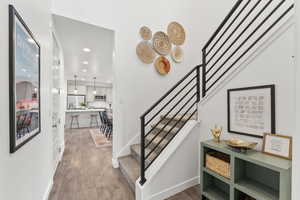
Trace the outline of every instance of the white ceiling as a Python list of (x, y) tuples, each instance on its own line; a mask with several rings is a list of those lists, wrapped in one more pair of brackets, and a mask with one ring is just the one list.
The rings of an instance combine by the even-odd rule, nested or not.
[[(78, 21), (68, 18), (56, 15), (53, 15), (54, 26), (59, 40), (61, 44), (63, 49), (64, 59), (65, 75), (65, 79), (70, 80), (74, 80), (74, 75), (77, 75), (79, 80), (92, 81), (94, 76), (97, 78), (97, 82), (106, 83), (113, 83), (113, 72), (112, 67), (114, 39), (114, 32), (110, 30)], [(82, 48), (87, 48), (91, 49), (91, 52), (84, 52)], [(84, 60), (88, 62), (88, 64), (83, 64)]]

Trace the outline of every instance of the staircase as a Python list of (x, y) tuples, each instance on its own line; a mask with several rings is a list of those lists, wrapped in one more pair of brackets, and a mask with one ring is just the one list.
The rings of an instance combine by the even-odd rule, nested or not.
[(119, 158), (120, 169), (126, 178), (131, 188), (135, 190), (136, 184), (136, 180), (139, 179), (139, 184), (143, 186), (147, 180), (145, 172), (155, 161), (190, 119), (195, 121), (198, 109), (198, 103), (217, 87), (237, 68), (256, 50), (272, 32), (277, 27), (279, 27), (281, 22), (288, 18), (295, 5), (288, 0), (237, 0), (235, 4), (205, 45), (202, 50), (202, 64), (196, 66), (179, 81), (155, 103), (140, 117), (141, 123), (141, 133), (140, 144), (135, 144), (131, 145), (131, 154), (127, 156)]
[[(156, 127), (154, 129), (146, 138), (146, 145), (149, 144), (149, 145), (145, 150), (146, 154), (152, 152), (149, 157), (145, 161), (147, 168), (160, 153), (170, 140), (173, 136), (174, 137), (178, 130), (181, 129), (188, 120), (196, 120), (196, 115), (192, 116), (189, 114), (184, 116), (180, 115), (177, 116), (173, 119), (174, 116), (170, 115), (166, 116), (161, 116), (162, 122)], [(133, 191), (135, 191), (135, 181), (140, 177), (141, 145), (139, 144), (131, 145), (131, 154), (127, 156), (121, 157), (119, 159), (119, 163), (120, 169), (130, 186)], [(170, 122), (163, 131), (159, 131), (169, 122)], [(172, 128), (175, 123), (176, 125), (174, 129)], [(171, 134), (167, 134), (169, 130)], [(157, 132), (159, 134), (156, 136)]]

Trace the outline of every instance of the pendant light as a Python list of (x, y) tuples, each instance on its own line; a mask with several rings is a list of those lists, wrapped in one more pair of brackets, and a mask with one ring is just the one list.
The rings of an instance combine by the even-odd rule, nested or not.
[(94, 79), (94, 89), (93, 94), (97, 94), (95, 82), (96, 81), (96, 77), (92, 78)]
[(74, 93), (74, 94), (78, 94), (77, 83), (77, 75), (74, 75), (75, 86)]

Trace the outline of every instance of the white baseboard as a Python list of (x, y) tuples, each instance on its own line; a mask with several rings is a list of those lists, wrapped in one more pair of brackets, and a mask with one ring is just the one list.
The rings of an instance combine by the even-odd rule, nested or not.
[(117, 158), (112, 158), (112, 164), (113, 168), (119, 168), (119, 163)]
[(48, 200), (53, 186), (53, 180), (51, 177), (51, 179), (48, 186), (44, 195), (43, 200)]
[(148, 199), (151, 200), (163, 200), (170, 197), (187, 189), (194, 186), (199, 184), (200, 182), (200, 177), (195, 177), (193, 178), (188, 180), (184, 182), (167, 189), (159, 193), (153, 195)]

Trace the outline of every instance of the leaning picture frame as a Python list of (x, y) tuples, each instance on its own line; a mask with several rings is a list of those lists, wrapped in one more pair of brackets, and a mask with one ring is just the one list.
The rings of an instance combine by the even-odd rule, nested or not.
[(275, 113), (275, 85), (264, 85), (260, 86), (230, 89), (227, 92), (227, 96), (228, 132), (231, 133), (243, 135), (260, 138), (263, 138), (263, 134), (266, 132), (276, 132)]
[(281, 158), (289, 160), (292, 160), (292, 137), (290, 136), (279, 135), (277, 134), (266, 133), (264, 134), (263, 145), (263, 153)]
[(40, 57), (41, 53), (41, 49), (39, 44), (22, 18), (13, 5), (9, 5), (9, 82), (10, 88), (9, 92), (10, 96), (10, 153), (14, 153), (15, 152), (41, 132), (41, 115), (40, 82), (40, 68), (41, 62)]

